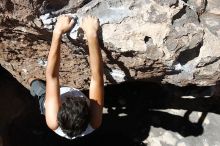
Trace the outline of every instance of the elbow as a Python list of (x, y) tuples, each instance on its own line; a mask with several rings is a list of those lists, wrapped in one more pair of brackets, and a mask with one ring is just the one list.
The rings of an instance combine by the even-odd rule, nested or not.
[(95, 117), (92, 118), (90, 122), (90, 126), (91, 125), (93, 129), (99, 129), (97, 128), (101, 127), (102, 123), (102, 114), (101, 116)]
[(102, 119), (101, 121), (97, 121), (91, 125), (93, 129), (99, 129), (97, 128), (101, 127), (102, 123)]
[(52, 130), (56, 130), (58, 127), (57, 115), (56, 106), (53, 106), (56, 104), (52, 101), (54, 100), (48, 100), (47, 96), (45, 102), (45, 117), (46, 123), (49, 129), (50, 128)]
[(58, 122), (56, 120), (52, 120), (54, 121), (48, 119), (47, 117), (46, 119), (46, 123), (48, 127), (49, 128), (54, 131), (55, 130), (58, 128)]
[(58, 126), (54, 124), (55, 125), (48, 124), (47, 125), (50, 129), (54, 131), (55, 130), (59, 127)]

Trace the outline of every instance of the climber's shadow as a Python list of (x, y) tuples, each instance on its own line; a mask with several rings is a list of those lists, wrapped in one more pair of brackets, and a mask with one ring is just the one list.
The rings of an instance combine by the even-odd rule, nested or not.
[[(5, 69), (0, 65), (0, 97), (1, 95), (0, 102), (0, 135), (2, 138), (3, 146), (17, 146), (22, 145), (20, 146), (33, 145), (40, 145), (41, 142), (39, 140), (41, 137), (38, 136), (42, 129), (46, 129), (45, 123), (41, 116), (38, 108), (34, 99), (30, 94), (29, 90), (22, 85)], [(36, 129), (40, 129), (37, 132)]]
[(119, 132), (115, 133), (114, 131), (105, 133), (101, 128), (91, 134), (83, 137), (83, 138), (76, 139), (71, 141), (61, 137), (57, 135), (46, 126), (45, 117), (41, 115), (35, 101), (33, 99), (28, 90), (23, 86), (6, 70), (0, 66), (0, 93), (1, 91), (0, 106), (1, 110), (0, 111), (0, 135), (2, 138), (3, 146), (49, 146), (69, 146), (73, 145), (80, 146), (96, 145), (98, 146), (115, 145), (119, 145), (134, 146), (137, 144), (128, 137), (124, 135)]
[[(167, 85), (161, 86), (157, 84), (153, 83), (141, 82), (135, 81), (137, 82), (124, 83), (105, 87), (105, 106), (107, 109), (107, 113), (104, 114), (103, 121), (103, 125), (100, 129), (105, 133), (120, 133), (128, 137), (133, 141), (140, 144), (144, 140), (148, 137), (150, 126), (159, 127), (176, 132), (180, 134), (185, 137), (188, 136), (197, 136), (202, 134), (204, 130), (202, 124), (208, 112), (220, 114), (220, 102), (219, 98), (213, 97), (205, 97), (211, 94), (212, 87), (200, 87), (194, 86), (184, 87), (180, 88), (173, 85)], [(184, 116), (175, 115), (164, 111), (158, 111), (161, 109), (176, 109), (178, 110), (182, 109), (186, 111)], [(197, 122), (190, 122), (189, 117), (190, 113), (194, 111), (198, 111), (202, 112), (202, 116), (198, 117)], [(182, 98), (182, 96), (193, 96), (196, 98)]]
[[(33, 110), (38, 108), (34, 106), (32, 98), (30, 96), (29, 91), (25, 88), (16, 80), (12, 76), (9, 72), (0, 66), (0, 81), (0, 89), (1, 93), (0, 104), (1, 109), (0, 116), (1, 117), (0, 124), (1, 135), (3, 134), (3, 146), (28, 146), (43, 145), (51, 146), (61, 145), (65, 146), (72, 145), (82, 146), (87, 145), (96, 145), (100, 146), (113, 145), (121, 145), (132, 146), (145, 145), (141, 142), (148, 137), (151, 126), (158, 127), (176, 132), (185, 137), (188, 136), (197, 136), (203, 134), (203, 128), (202, 124), (208, 112), (220, 114), (220, 98), (214, 96), (208, 97), (211, 93), (213, 87), (200, 87), (192, 86), (180, 88), (173, 85), (160, 85), (153, 83), (136, 81), (134, 82), (123, 83), (116, 85), (110, 85), (105, 87), (105, 108), (107, 109), (103, 116), (103, 123), (101, 127), (93, 133), (80, 139), (69, 141), (58, 136), (47, 128), (44, 117), (39, 115), (39, 111)], [(179, 116), (163, 111), (158, 111), (161, 109), (182, 109), (186, 111), (184, 116)], [(189, 119), (189, 115), (194, 111), (199, 111), (203, 114), (198, 118), (197, 122), (191, 122)], [(182, 96), (189, 96), (190, 94), (196, 98), (182, 98)], [(88, 93), (88, 91), (83, 92)]]

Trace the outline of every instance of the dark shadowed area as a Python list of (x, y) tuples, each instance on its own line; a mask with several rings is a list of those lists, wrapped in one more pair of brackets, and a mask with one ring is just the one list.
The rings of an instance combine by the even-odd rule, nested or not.
[[(94, 146), (119, 145), (132, 146), (147, 145), (141, 142), (149, 136), (150, 126), (159, 127), (176, 132), (184, 137), (191, 136), (198, 136), (203, 134), (204, 130), (202, 124), (207, 114), (212, 113), (220, 114), (220, 98), (212, 96), (207, 98), (207, 96), (211, 96), (213, 87), (204, 87), (190, 86), (181, 88), (173, 85), (160, 85), (153, 83), (137, 81), (108, 86), (105, 87), (105, 110), (103, 119), (103, 123), (101, 127), (93, 133), (85, 137), (70, 141), (59, 137), (47, 128), (44, 117), (39, 114), (36, 102), (33, 97), (29, 94), (29, 90), (24, 87), (6, 70), (0, 66), (0, 90), (1, 94), (0, 99), (0, 130), (3, 142), (3, 146), (47, 146), (64, 146), (75, 145), (80, 146), (89, 145)], [(187, 110), (184, 116), (180, 116), (161, 111), (157, 111), (160, 109), (182, 109)], [(189, 115), (194, 111), (199, 111), (203, 113), (197, 122), (191, 122), (189, 119)], [(180, 98), (183, 96), (193, 96), (196, 98)], [(88, 91), (82, 91), (87, 95)]]

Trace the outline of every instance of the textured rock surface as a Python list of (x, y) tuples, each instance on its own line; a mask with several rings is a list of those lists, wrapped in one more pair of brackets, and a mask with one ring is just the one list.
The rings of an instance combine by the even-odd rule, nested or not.
[[(195, 136), (182, 137), (179, 133), (171, 131), (164, 130), (163, 128), (155, 127), (151, 126), (151, 131), (148, 138), (148, 139), (144, 142), (148, 144), (148, 146), (175, 146), (193, 146), (191, 145), (198, 146), (212, 146), (216, 145), (216, 146), (220, 145), (219, 139), (220, 137), (218, 134), (214, 134), (219, 130), (218, 120), (219, 122), (219, 115), (210, 113), (210, 114), (207, 115), (203, 124), (202, 125), (204, 129), (204, 130), (203, 134), (195, 137)], [(195, 120), (199, 118), (201, 114), (201, 112), (195, 112), (191, 115)], [(174, 114), (179, 115), (180, 115), (181, 112), (177, 112)], [(196, 127), (196, 125), (194, 129), (198, 128)]]
[[(51, 37), (51, 32), (57, 16), (64, 13), (70, 13), (74, 14), (80, 18), (84, 15), (88, 14), (92, 14), (99, 17), (102, 28), (102, 35), (100, 34), (104, 45), (102, 52), (105, 64), (105, 83), (116, 83), (124, 81), (137, 80), (151, 80), (156, 82), (171, 83), (180, 86), (185, 86), (189, 84), (196, 84), (200, 86), (213, 85), (219, 80), (220, 76), (219, 60), (220, 58), (220, 2), (217, 0), (211, 0), (207, 2), (203, 0), (190, 0), (186, 2), (182, 0), (109, 0), (104, 1), (100, 0), (80, 0), (76, 1), (72, 0), (58, 0), (54, 1), (48, 0), (32, 0), (31, 2), (26, 0), (4, 0), (0, 2), (0, 59), (1, 65), (11, 72), (23, 85), (27, 86), (27, 78), (34, 76), (45, 79), (45, 67), (47, 63), (47, 55), (49, 50)], [(89, 85), (89, 67), (87, 50), (85, 46), (85, 42), (80, 35), (72, 39), (68, 34), (64, 36), (62, 46), (62, 60), (60, 72), (61, 80), (62, 84), (73, 86), (86, 89)], [(206, 11), (200, 15), (199, 9), (205, 6)], [(77, 28), (75, 33), (80, 34)]]

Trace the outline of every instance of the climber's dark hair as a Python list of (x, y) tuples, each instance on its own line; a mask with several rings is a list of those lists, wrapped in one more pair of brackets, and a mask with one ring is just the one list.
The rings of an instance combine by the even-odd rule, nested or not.
[(58, 124), (62, 130), (67, 136), (71, 138), (81, 134), (81, 133), (85, 131), (89, 123), (89, 114), (88, 99), (85, 97), (66, 97), (62, 103), (62, 104), (58, 112)]

